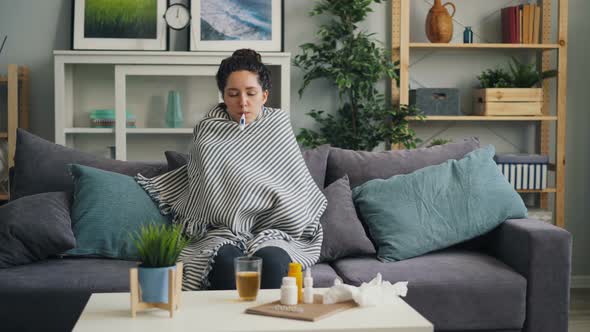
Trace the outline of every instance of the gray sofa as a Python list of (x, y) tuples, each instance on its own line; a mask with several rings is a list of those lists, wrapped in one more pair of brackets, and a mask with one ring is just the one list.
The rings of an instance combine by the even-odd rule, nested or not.
[[(436, 252), (397, 262), (383, 263), (373, 255), (351, 256), (316, 264), (312, 269), (316, 287), (329, 287), (335, 278), (340, 278), (346, 283), (358, 285), (373, 278), (379, 271), (388, 282), (409, 281), (406, 302), (434, 324), (436, 331), (505, 331), (550, 332), (567, 331), (571, 253), (571, 235), (564, 230), (536, 220), (507, 220), (494, 230), (479, 237)], [(71, 330), (91, 293), (128, 291), (128, 270), (135, 262), (95, 258), (63, 258), (51, 257), (34, 263), (0, 269), (0, 330)], [(316, 183), (327, 185), (346, 174), (352, 187), (374, 178), (386, 178), (450, 159), (458, 159), (478, 146), (478, 141), (473, 140), (430, 149), (377, 153), (357, 152), (324, 147), (316, 151), (303, 154)], [(19, 130), (15, 168), (16, 196), (46, 191), (38, 182), (32, 187), (23, 187), (28, 172), (33, 172), (37, 178), (51, 176), (54, 186), (64, 179), (49, 173), (61, 164), (77, 162), (105, 169), (122, 166), (114, 161), (102, 161), (78, 154)], [(156, 173), (164, 171), (176, 161), (169, 157), (168, 164), (156, 164)], [(132, 173), (138, 170), (125, 168), (118, 171)], [(25, 159), (33, 166), (28, 171)], [(52, 150), (50, 155), (44, 154), (42, 150)], [(31, 163), (30, 158), (37, 158), (37, 162)], [(67, 191), (67, 187), (56, 189)]]

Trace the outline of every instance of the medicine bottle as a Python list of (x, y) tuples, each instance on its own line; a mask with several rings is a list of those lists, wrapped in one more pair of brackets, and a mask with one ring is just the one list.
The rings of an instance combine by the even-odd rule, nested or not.
[(302, 287), (303, 278), (302, 273), (302, 267), (300, 263), (293, 262), (289, 264), (288, 278), (289, 277), (293, 277), (296, 279), (298, 303), (302, 303), (303, 298)]
[(298, 303), (297, 292), (298, 291), (296, 283), (296, 279), (293, 277), (283, 277), (280, 292), (281, 293), (280, 302), (283, 305), (295, 305)]
[(303, 293), (304, 298), (303, 302), (306, 304), (313, 304), (314, 302), (314, 294), (313, 283), (313, 279), (311, 275), (311, 270), (309, 267), (306, 271), (304, 281), (304, 295)]

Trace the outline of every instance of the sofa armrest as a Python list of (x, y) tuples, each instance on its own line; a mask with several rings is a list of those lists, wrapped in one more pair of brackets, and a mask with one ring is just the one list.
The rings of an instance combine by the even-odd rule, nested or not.
[(571, 234), (565, 230), (538, 220), (524, 219), (512, 219), (506, 221), (489, 234), (490, 238), (488, 243), (490, 252), (497, 258), (525, 277), (527, 281), (526, 312), (526, 318), (523, 331), (547, 332), (567, 331), (568, 325), (569, 293), (571, 265), (571, 249), (572, 243)]

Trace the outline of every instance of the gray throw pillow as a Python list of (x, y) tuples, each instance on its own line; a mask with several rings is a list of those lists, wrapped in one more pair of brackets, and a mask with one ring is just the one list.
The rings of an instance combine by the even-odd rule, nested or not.
[(328, 157), (330, 150), (330, 146), (326, 144), (313, 149), (302, 151), (302, 154), (305, 162), (312, 177), (316, 183), (319, 188), (322, 189), (325, 187), (325, 180), (327, 163)]
[(350, 187), (354, 188), (372, 179), (387, 179), (395, 175), (403, 174), (407, 174), (427, 166), (436, 165), (444, 162), (450, 159), (461, 159), (468, 153), (480, 147), (478, 138), (470, 138), (460, 142), (454, 143), (450, 143), (429, 148), (422, 148), (410, 150), (403, 150), (376, 152), (356, 151), (337, 148), (330, 148), (327, 166), (326, 180), (325, 184), (328, 185), (346, 175), (348, 175), (350, 182)]
[(50, 256), (59, 254), (74, 247), (76, 243), (71, 227), (69, 194), (62, 192), (53, 192), (34, 195), (12, 201), (0, 207), (0, 255), (0, 268), (15, 266), (42, 260)]
[(113, 172), (134, 176), (140, 173), (147, 177), (152, 177), (166, 172), (166, 164), (162, 162), (127, 162), (104, 158), (52, 143), (21, 129), (18, 129), (15, 155), (14, 184), (11, 199), (15, 199), (25, 196), (46, 192), (56, 192), (60, 191), (73, 192), (73, 181), (68, 169), (67, 164), (79, 164)]
[[(307, 150), (302, 152), (303, 157), (309, 171), (316, 184), (320, 189), (324, 188), (327, 161), (330, 147), (329, 145), (323, 145), (313, 149)], [(168, 165), (168, 171), (174, 170), (182, 166), (186, 165), (189, 157), (188, 154), (176, 152), (177, 151), (166, 151), (165, 154)]]
[(165, 156), (167, 161), (168, 171), (172, 171), (177, 169), (187, 164), (189, 156), (188, 154), (178, 152), (174, 151), (165, 151)]
[(368, 237), (361, 222), (357, 216), (352, 198), (352, 194), (349, 184), (348, 176), (344, 177), (334, 182), (323, 191), (328, 201), (326, 210), (320, 219), (320, 221), (323, 231), (323, 241), (320, 256), (320, 262), (329, 262), (343, 257), (365, 255), (374, 255), (376, 251), (372, 243)]

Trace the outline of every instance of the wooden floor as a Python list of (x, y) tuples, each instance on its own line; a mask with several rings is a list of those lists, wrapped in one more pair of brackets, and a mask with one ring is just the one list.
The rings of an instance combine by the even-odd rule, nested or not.
[(570, 305), (569, 332), (590, 332), (590, 289), (575, 289), (571, 291)]

